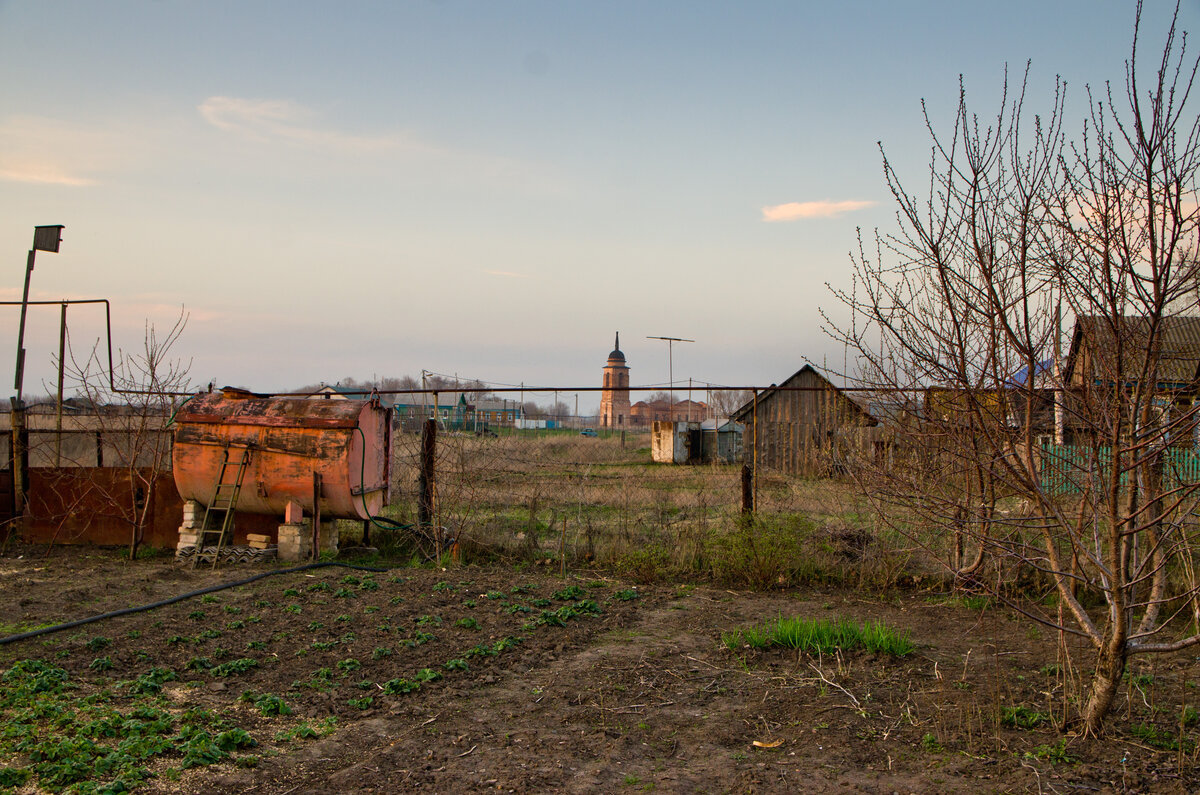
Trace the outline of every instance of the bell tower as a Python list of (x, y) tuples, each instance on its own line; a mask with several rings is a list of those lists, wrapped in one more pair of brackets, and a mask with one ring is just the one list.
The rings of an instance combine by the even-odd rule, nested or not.
[(626, 359), (619, 347), (619, 333), (617, 331), (613, 350), (609, 355), (603, 371), (603, 388), (601, 399), (599, 423), (601, 427), (619, 429), (627, 427), (630, 422), (629, 369), (626, 365)]

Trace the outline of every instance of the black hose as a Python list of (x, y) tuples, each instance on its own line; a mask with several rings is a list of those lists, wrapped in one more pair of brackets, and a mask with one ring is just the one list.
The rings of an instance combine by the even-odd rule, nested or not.
[(246, 585), (267, 577), (293, 573), (318, 568), (334, 566), (358, 570), (381, 573), (388, 571), (387, 569), (330, 561), (325, 561), (261, 573), (245, 579), (213, 586), (176, 596), (157, 602), (136, 607), (127, 608), (48, 627), (41, 628), (0, 638), (0, 646), (46, 634), (65, 630), (106, 619), (147, 611), (179, 602), (194, 597), (230, 588)]

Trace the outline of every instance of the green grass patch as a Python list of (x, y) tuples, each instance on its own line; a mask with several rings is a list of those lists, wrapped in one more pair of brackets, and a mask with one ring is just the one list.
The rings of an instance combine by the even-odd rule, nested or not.
[(837, 650), (859, 650), (902, 657), (916, 650), (908, 632), (899, 632), (879, 622), (860, 624), (844, 619), (806, 619), (798, 617), (781, 617), (758, 625), (722, 633), (721, 642), (728, 650), (735, 651), (748, 647), (761, 650), (773, 647), (795, 649), (811, 653), (828, 653)]

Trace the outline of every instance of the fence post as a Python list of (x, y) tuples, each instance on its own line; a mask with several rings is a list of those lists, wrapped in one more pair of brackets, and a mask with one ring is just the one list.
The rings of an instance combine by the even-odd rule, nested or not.
[(323, 487), (323, 478), (321, 473), (314, 470), (313, 475), (313, 505), (311, 521), (310, 559), (315, 562), (319, 560), (320, 552), (320, 538), (322, 527), (322, 521), (320, 503)]
[(427, 527), (431, 525), (434, 512), (436, 487), (435, 472), (436, 430), (436, 421), (432, 419), (426, 419), (423, 425), (420, 462), (418, 508), (418, 524), (422, 527)]
[(753, 478), (751, 468), (749, 464), (744, 463), (741, 470), (742, 513), (747, 515), (754, 514), (753, 495)]
[(14, 512), (17, 518), (24, 516), (28, 485), (28, 451), (29, 442), (28, 430), (25, 423), (25, 407), (20, 398), (11, 398), (12, 405), (10, 417), (11, 423), (11, 449), (14, 490)]

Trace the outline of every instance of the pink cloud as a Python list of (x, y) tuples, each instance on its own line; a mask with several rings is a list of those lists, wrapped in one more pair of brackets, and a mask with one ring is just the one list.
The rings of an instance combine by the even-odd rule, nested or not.
[(794, 202), (771, 206), (762, 207), (763, 221), (768, 222), (777, 222), (816, 218), (831, 218), (873, 206), (878, 203), (874, 201), (852, 200), (837, 201), (823, 200), (822, 201)]

